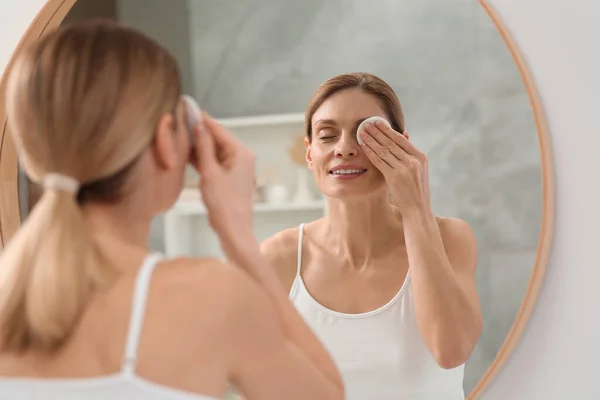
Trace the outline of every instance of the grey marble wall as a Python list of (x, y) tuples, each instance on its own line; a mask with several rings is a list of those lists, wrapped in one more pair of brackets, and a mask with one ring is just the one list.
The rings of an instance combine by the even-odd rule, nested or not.
[[(191, 57), (191, 41), (195, 40), (190, 34), (190, 25), (194, 23), (193, 19), (189, 18), (189, 4), (187, 0), (117, 0), (117, 18), (125, 23), (142, 31), (168, 49), (174, 56), (178, 60), (182, 77), (183, 92), (192, 93), (194, 89), (193, 83), (195, 72), (191, 69), (195, 67)], [(160, 216), (153, 221), (150, 240), (150, 248), (159, 251), (164, 251), (164, 218)], [(88, 1), (98, 1), (96, 0), (84, 0)]]
[(511, 326), (524, 294), (534, 262), (541, 221), (542, 197), (540, 155), (531, 108), (519, 74), (507, 48), (490, 19), (476, 1), (404, 0), (275, 0), (226, 2), (215, 0), (189, 0), (191, 42), (195, 94), (205, 108), (218, 117), (276, 113), (303, 112), (311, 94), (321, 82), (338, 73), (361, 71), (374, 73), (389, 82), (403, 102), (407, 127), (413, 141), (429, 155), (433, 205), (437, 214), (461, 217), (471, 224), (478, 238), (480, 256), (477, 277), (484, 318), (484, 333), (466, 369), (465, 388), (468, 393), (490, 365)]
[[(465, 388), (468, 393), (488, 368), (511, 326), (525, 291), (534, 261), (541, 220), (541, 182), (540, 155), (529, 101), (518, 72), (505, 45), (489, 18), (475, 1), (407, 0), (262, 0), (219, 1), (215, 0), (119, 0), (119, 18), (149, 33), (171, 49), (181, 62), (186, 90), (196, 96), (202, 106), (217, 117), (245, 116), (259, 114), (303, 112), (311, 94), (321, 82), (338, 73), (364, 71), (378, 75), (390, 83), (402, 101), (411, 138), (429, 156), (433, 205), (437, 214), (461, 217), (471, 224), (478, 238), (480, 256), (477, 277), (484, 318), (484, 333), (466, 369)], [(151, 246), (162, 250), (162, 219), (157, 219)]]

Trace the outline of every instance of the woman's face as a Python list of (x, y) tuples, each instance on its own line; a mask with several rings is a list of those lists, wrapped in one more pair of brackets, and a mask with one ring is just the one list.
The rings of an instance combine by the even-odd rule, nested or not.
[(324, 101), (312, 117), (312, 141), (307, 143), (306, 157), (309, 167), (313, 173), (318, 187), (327, 196), (337, 198), (356, 198), (374, 194), (387, 188), (382, 174), (374, 166), (363, 152), (356, 138), (356, 131), (360, 123), (365, 119), (372, 116), (378, 116), (388, 119), (377, 98), (358, 89), (345, 89), (334, 94)]

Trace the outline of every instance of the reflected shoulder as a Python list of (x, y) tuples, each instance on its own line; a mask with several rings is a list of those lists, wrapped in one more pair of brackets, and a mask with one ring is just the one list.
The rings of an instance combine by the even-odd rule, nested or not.
[(268, 262), (275, 270), (280, 280), (289, 291), (295, 277), (296, 270), (299, 228), (295, 227), (281, 231), (266, 239), (261, 244), (261, 252)]
[(472, 236), (473, 241), (475, 239), (473, 231), (471, 227), (468, 222), (459, 218), (453, 217), (435, 216), (436, 220), (441, 233), (443, 237), (462, 236)]
[(447, 253), (450, 259), (460, 260), (460, 265), (469, 269), (475, 269), (477, 262), (477, 241), (474, 232), (469, 223), (459, 218), (451, 217), (436, 217), (441, 236)]

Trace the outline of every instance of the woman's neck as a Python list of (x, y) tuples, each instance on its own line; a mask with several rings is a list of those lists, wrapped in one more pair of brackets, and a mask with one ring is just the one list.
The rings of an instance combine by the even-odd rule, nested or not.
[(323, 241), (336, 255), (346, 259), (353, 267), (361, 268), (368, 264), (371, 260), (380, 258), (403, 241), (403, 227), (402, 218), (399, 212), (390, 202), (388, 196), (377, 196), (379, 197), (351, 201), (332, 199), (328, 199), (328, 214), (325, 220), (326, 224), (323, 233)]
[(129, 210), (123, 205), (87, 204), (83, 206), (83, 211), (88, 225), (96, 242), (106, 255), (117, 265), (126, 265), (130, 263), (126, 262), (118, 262), (128, 260), (131, 258), (136, 259), (147, 254), (152, 219), (152, 215), (141, 215), (139, 210), (135, 211)]

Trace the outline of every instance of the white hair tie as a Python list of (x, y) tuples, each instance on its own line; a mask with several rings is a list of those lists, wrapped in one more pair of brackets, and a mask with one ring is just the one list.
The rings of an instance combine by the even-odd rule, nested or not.
[(75, 179), (71, 177), (65, 175), (54, 173), (49, 173), (44, 177), (43, 182), (43, 187), (46, 189), (51, 189), (76, 194), (80, 187), (80, 183)]

